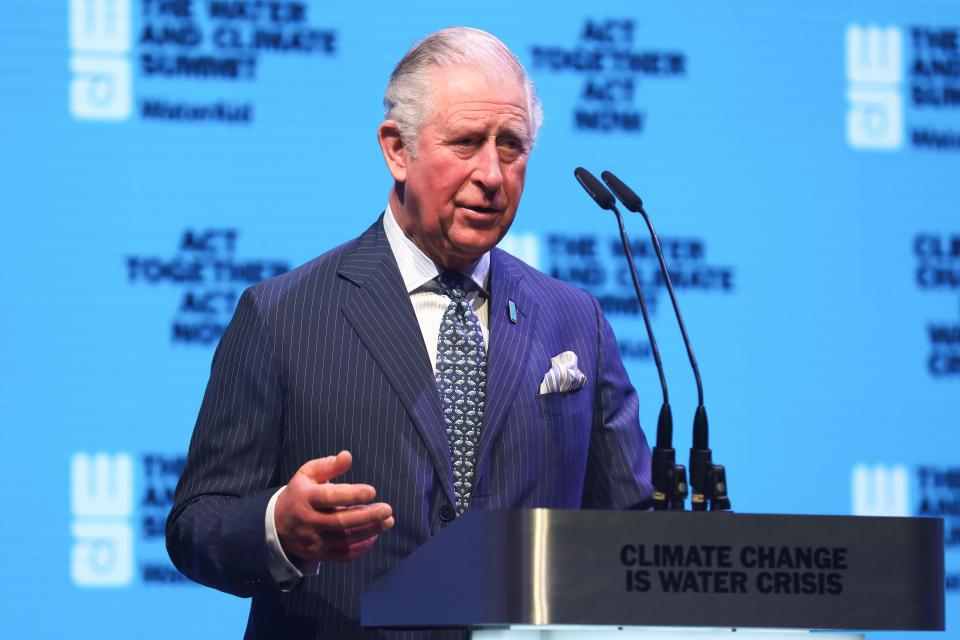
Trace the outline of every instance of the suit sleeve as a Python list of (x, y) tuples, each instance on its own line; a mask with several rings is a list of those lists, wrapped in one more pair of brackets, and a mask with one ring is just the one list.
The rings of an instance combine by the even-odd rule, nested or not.
[(584, 488), (583, 507), (602, 509), (638, 509), (649, 508), (652, 494), (651, 456), (647, 441), (639, 423), (639, 408), (637, 394), (628, 377), (623, 365), (615, 337), (596, 300), (591, 297), (597, 322), (597, 348), (598, 352), (593, 422)]
[(279, 590), (269, 571), (264, 515), (270, 500), (282, 481), (275, 477), (280, 446), (283, 411), (283, 393), (270, 334), (252, 293), (248, 288), (241, 297), (234, 315), (215, 353), (208, 384), (191, 441), (187, 461), (178, 485), (166, 530), (167, 549), (175, 566), (190, 579), (240, 597)]

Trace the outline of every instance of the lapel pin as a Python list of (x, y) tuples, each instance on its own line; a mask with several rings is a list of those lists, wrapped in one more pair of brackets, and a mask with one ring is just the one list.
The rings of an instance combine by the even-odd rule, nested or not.
[(516, 324), (518, 320), (517, 317), (517, 308), (515, 302), (512, 300), (508, 300), (507, 305), (507, 310), (509, 319), (511, 323)]

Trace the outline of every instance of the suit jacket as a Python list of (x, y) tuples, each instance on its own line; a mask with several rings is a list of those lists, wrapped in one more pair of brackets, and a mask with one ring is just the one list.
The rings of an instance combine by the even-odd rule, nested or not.
[[(167, 526), (167, 546), (174, 565), (193, 580), (230, 593), (253, 597), (246, 637), (263, 638), (462, 637), (461, 631), (387, 633), (359, 628), (360, 591), (441, 530), (454, 502), (449, 445), (432, 369), (412, 306), (380, 221), (358, 238), (288, 273), (260, 283), (245, 291), (215, 354), (210, 378)], [(622, 365), (614, 337), (595, 299), (584, 291), (541, 274), (499, 249), (491, 252), (487, 398), (477, 459), (477, 478), (470, 508), (488, 510), (532, 507), (622, 509), (645, 505), (651, 494), (649, 449), (638, 424), (638, 400)], [(344, 450), (353, 452), (353, 466), (342, 481), (370, 483), (394, 510), (396, 527), (382, 535), (367, 556), (349, 563), (322, 563), (316, 576), (306, 577), (294, 591), (282, 592), (268, 570), (264, 517), (269, 498), (308, 460)], [(575, 352), (587, 380), (581, 390), (539, 396), (537, 392), (552, 356), (568, 350)], [(517, 305), (516, 323), (507, 314), (508, 300)]]

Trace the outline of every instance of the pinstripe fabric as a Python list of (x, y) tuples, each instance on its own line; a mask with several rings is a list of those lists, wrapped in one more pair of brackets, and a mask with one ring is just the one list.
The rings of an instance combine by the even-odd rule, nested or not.
[[(249, 638), (463, 638), (458, 631), (386, 633), (359, 629), (359, 595), (363, 588), (445, 527), (439, 516), (441, 506), (454, 504), (449, 449), (431, 364), (408, 296), (379, 221), (363, 235), (297, 269), (247, 289), (216, 352), (210, 378), (167, 526), (167, 547), (177, 568), (196, 581), (230, 593), (253, 597), (247, 632)], [(649, 500), (649, 449), (637, 423), (637, 399), (623, 369), (612, 334), (590, 294), (542, 275), (495, 248), (491, 253), (487, 400), (477, 461), (478, 477), (470, 509), (499, 509), (515, 507), (630, 508)], [(297, 590), (282, 593), (268, 572), (263, 515), (270, 497), (305, 461), (343, 449), (354, 453), (354, 464), (344, 481), (373, 483), (381, 499), (394, 506), (397, 524), (362, 559), (349, 563), (322, 563), (318, 575), (305, 578)], [(552, 356), (568, 350), (576, 353), (587, 384), (570, 393), (541, 395), (537, 391)], [(517, 303), (518, 323), (508, 321), (506, 301)]]

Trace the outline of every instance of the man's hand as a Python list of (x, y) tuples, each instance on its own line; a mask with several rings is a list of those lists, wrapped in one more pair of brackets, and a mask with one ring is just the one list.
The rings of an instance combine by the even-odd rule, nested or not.
[(338, 455), (308, 461), (294, 475), (278, 497), (275, 505), (274, 518), (279, 539), (288, 558), (306, 561), (349, 561), (361, 556), (371, 549), (378, 535), (394, 526), (392, 508), (384, 503), (367, 504), (377, 495), (374, 487), (364, 484), (336, 484), (329, 481), (347, 472), (352, 464), (352, 455), (347, 451), (341, 451)]

